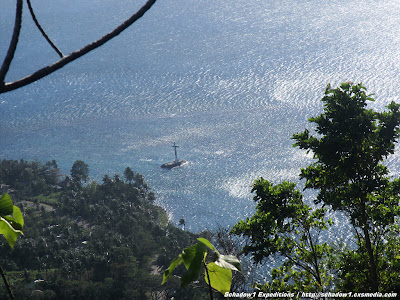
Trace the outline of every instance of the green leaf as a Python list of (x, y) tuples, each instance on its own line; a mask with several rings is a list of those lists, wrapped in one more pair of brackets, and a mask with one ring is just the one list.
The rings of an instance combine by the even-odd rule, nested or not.
[(168, 280), (174, 269), (183, 262), (188, 271), (182, 276), (181, 281), (181, 287), (184, 287), (196, 280), (197, 280), (200, 274), (203, 260), (204, 260), (207, 253), (206, 248), (204, 243), (197, 243), (197, 244), (189, 247), (183, 250), (182, 254), (171, 263), (168, 269), (164, 272), (162, 284), (163, 284)]
[(218, 260), (214, 263), (220, 267), (226, 269), (238, 271), (242, 271), (241, 270), (240, 262), (238, 258), (232, 255), (220, 255)]
[(202, 264), (207, 253), (204, 243), (199, 243), (184, 250), (191, 250), (186, 253), (183, 253), (182, 256), (185, 264), (190, 261), (190, 266), (189, 264), (188, 272), (183, 275), (181, 279), (181, 287), (184, 288), (192, 282), (198, 279), (201, 271)]
[(24, 221), (23, 216), (20, 209), (16, 206), (14, 204), (13, 208), (13, 212), (12, 216), (13, 216), (15, 222), (21, 226), (21, 230), (24, 225)]
[(207, 283), (207, 284), (212, 285), (210, 286), (223, 294), (230, 291), (232, 279), (232, 274), (231, 270), (226, 269), (219, 266), (215, 263), (212, 262), (207, 265), (208, 274), (209, 276), (209, 281), (208, 279), (207, 272), (205, 272), (205, 279)]
[(197, 240), (204, 244), (205, 245), (212, 250), (216, 251), (215, 250), (215, 248), (207, 239), (203, 238), (198, 238)]
[(13, 248), (17, 239), (20, 233), (21, 235), (22, 233), (22, 231), (14, 228), (13, 227), (5, 218), (1, 217), (0, 218), (0, 234), (4, 235), (4, 236), (12, 249)]
[(192, 246), (191, 246), (183, 250), (182, 254), (181, 255), (186, 268), (187, 269), (189, 269), (192, 262), (196, 255), (196, 250), (197, 244)]
[(4, 194), (0, 199), (0, 234), (4, 235), (4, 236), (11, 247), (13, 248), (17, 239), (20, 234), (23, 234), (22, 230), (24, 223), (23, 217), (20, 209), (12, 204), (12, 200), (8, 194)]
[(13, 214), (11, 215), (3, 216), (4, 219), (16, 230), (22, 230), (23, 228), (24, 222), (22, 214), (20, 210), (17, 206), (13, 206)]
[(167, 281), (175, 268), (183, 262), (183, 260), (182, 255), (179, 255), (170, 265), (168, 269), (164, 271), (162, 285)]
[(4, 220), (8, 222), (11, 227), (15, 230), (22, 230), (22, 228), (21, 224), (17, 223), (12, 216), (5, 216), (1, 218), (5, 219)]
[(9, 195), (6, 192), (0, 199), (0, 216), (12, 215), (13, 211), (13, 204), (11, 199)]

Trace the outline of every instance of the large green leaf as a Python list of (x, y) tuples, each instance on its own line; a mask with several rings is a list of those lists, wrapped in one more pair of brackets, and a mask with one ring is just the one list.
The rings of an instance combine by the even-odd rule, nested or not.
[(182, 258), (186, 268), (189, 269), (192, 262), (196, 255), (196, 250), (197, 244), (192, 246), (191, 246), (183, 250), (182, 254), (181, 255)]
[(210, 286), (223, 294), (230, 291), (232, 279), (232, 271), (228, 269), (222, 268), (216, 264), (214, 263), (209, 263), (207, 266), (208, 273), (209, 277), (209, 281), (208, 279), (207, 272), (205, 272), (205, 279), (207, 283), (207, 284), (212, 285)]
[(169, 277), (172, 273), (175, 268), (183, 262), (183, 260), (182, 255), (179, 255), (170, 265), (168, 269), (164, 271), (162, 284), (164, 284), (169, 278)]
[(198, 279), (200, 274), (203, 262), (207, 253), (204, 243), (199, 243), (184, 250), (190, 249), (190, 251), (184, 252), (182, 255), (186, 267), (188, 262), (189, 264), (188, 272), (183, 275), (181, 279), (181, 288), (185, 287), (192, 282)]
[(0, 216), (12, 215), (13, 211), (13, 204), (11, 199), (9, 195), (7, 193), (3, 195), (2, 196), (0, 199)]
[(18, 235), (23, 234), (22, 230), (24, 223), (23, 217), (20, 209), (12, 204), (12, 200), (8, 194), (4, 194), (0, 199), (0, 234), (4, 235), (4, 236), (11, 247), (13, 248), (18, 237)]
[(215, 248), (207, 239), (203, 238), (198, 238), (197, 240), (204, 244), (205, 245), (212, 250), (216, 251), (214, 250), (216, 250)]
[(183, 250), (182, 254), (171, 263), (168, 269), (164, 272), (162, 284), (164, 284), (169, 278), (175, 268), (183, 262), (188, 271), (182, 276), (181, 281), (181, 287), (184, 287), (196, 280), (197, 280), (200, 274), (202, 266), (202, 263), (205, 258), (206, 254), (207, 254), (205, 245), (202, 243), (197, 243), (197, 244), (189, 247)]
[(13, 212), (12, 216), (13, 216), (15, 222), (21, 226), (21, 230), (24, 225), (24, 221), (23, 216), (20, 209), (16, 206), (14, 204), (13, 208)]
[(17, 206), (13, 206), (13, 211), (12, 215), (3, 216), (4, 219), (16, 230), (22, 230), (24, 223), (23, 217), (21, 212), (19, 208)]
[[(188, 271), (181, 277), (181, 288), (185, 287), (198, 279), (207, 255), (207, 247), (215, 251), (216, 253), (216, 263), (211, 263), (207, 265), (209, 275), (212, 287), (220, 292), (225, 291), (229, 292), (232, 278), (232, 270), (240, 271), (240, 262), (235, 256), (229, 255), (220, 255), (213, 245), (208, 240), (203, 238), (199, 238), (198, 243), (183, 250), (179, 257), (174, 260), (166, 271), (164, 272), (162, 284), (164, 284), (169, 278), (175, 268), (183, 262)], [(208, 283), (208, 278), (206, 275), (206, 280)]]
[(0, 234), (4, 235), (4, 236), (11, 247), (13, 248), (17, 239), (19, 234), (22, 234), (22, 231), (20, 230), (15, 229), (10, 223), (9, 221), (2, 217), (0, 217)]

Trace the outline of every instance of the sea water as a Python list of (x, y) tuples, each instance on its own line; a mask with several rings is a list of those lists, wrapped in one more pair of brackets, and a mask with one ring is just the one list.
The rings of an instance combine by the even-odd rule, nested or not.
[[(213, 1), (197, 0), (159, 0), (144, 17), (114, 40), (44, 79), (18, 90), (0, 95), (0, 159), (57, 160), (63, 173), (67, 175), (74, 161), (80, 159), (89, 164), (91, 179), (100, 181), (104, 174), (122, 174), (126, 166), (144, 175), (157, 197), (158, 203), (165, 208), (175, 225), (183, 217), (187, 229), (196, 232), (207, 229), (215, 229), (217, 225), (230, 226), (254, 213), (251, 185), (256, 178), (263, 177), (277, 183), (283, 180), (298, 181), (299, 169), (312, 162), (312, 156), (292, 146), (292, 134), (313, 126), (306, 120), (322, 112), (321, 98), (328, 82), (335, 86), (344, 81), (361, 82), (376, 95), (371, 107), (381, 110), (392, 100), (400, 102), (400, 5), (398, 1), (346, 0), (323, 1), (317, 0), (256, 0), (252, 1), (236, 0)], [(109, 31), (142, 4), (138, 1), (62, 0), (37, 0), (32, 3), (43, 28), (64, 53), (69, 53)], [(7, 81), (14, 80), (59, 59), (40, 35), (25, 8), (20, 42)], [(16, 1), (2, 0), (0, 4), (0, 58), (4, 57), (10, 40)], [(190, 162), (185, 167), (169, 170), (161, 169), (160, 165), (174, 159), (173, 142), (179, 145), (177, 156)], [(389, 158), (388, 163), (394, 177), (399, 173), (399, 152)], [(349, 237), (348, 229), (338, 220), (334, 236)], [(312, 194), (306, 200), (312, 203)]]

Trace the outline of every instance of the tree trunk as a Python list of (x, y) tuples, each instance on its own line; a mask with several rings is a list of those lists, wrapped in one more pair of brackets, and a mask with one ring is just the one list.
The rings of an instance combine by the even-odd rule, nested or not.
[(0, 274), (2, 278), (4, 283), (10, 299), (12, 300), (16, 300), (15, 299), (14, 295), (6, 278), (3, 270), (1, 266), (0, 267)]
[(365, 239), (365, 243), (369, 258), (369, 267), (371, 274), (371, 281), (372, 287), (374, 292), (378, 292), (378, 287), (379, 285), (378, 280), (377, 267), (372, 246), (368, 229), (368, 225), (364, 225), (363, 228), (364, 235)]
[(374, 249), (373, 249), (370, 237), (369, 230), (368, 219), (365, 206), (365, 201), (361, 201), (362, 223), (362, 229), (364, 234), (365, 244), (366, 249), (368, 254), (369, 262), (370, 278), (371, 282), (371, 286), (374, 292), (378, 292), (379, 282), (378, 276), (377, 267), (374, 255)]

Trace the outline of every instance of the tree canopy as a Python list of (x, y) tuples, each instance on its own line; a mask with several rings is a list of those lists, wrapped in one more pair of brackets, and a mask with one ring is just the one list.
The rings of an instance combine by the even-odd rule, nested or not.
[[(399, 104), (392, 102), (387, 106), (389, 111), (379, 112), (367, 108), (367, 101), (373, 101), (361, 84), (353, 85), (349, 83), (344, 83), (339, 88), (331, 89), (329, 85), (322, 100), (325, 112), (309, 121), (316, 124), (316, 131), (321, 137), (311, 136), (308, 130), (293, 136), (296, 141), (294, 145), (313, 153), (316, 162), (301, 171), (300, 177), (306, 179), (306, 188), (311, 188), (319, 191), (316, 203), (323, 203), (330, 206), (334, 210), (341, 211), (347, 214), (357, 234), (359, 245), (367, 250), (369, 275), (366, 281), (375, 292), (380, 287), (379, 254), (374, 246), (383, 242), (384, 233), (399, 215), (400, 180), (398, 178), (390, 180), (388, 168), (381, 163), (389, 154), (393, 154), (399, 133), (400, 119)], [(380, 235), (376, 234), (379, 229)]]
[(75, 161), (71, 169), (70, 173), (74, 183), (78, 183), (87, 182), (87, 181), (89, 177), (89, 166), (81, 160), (76, 160), (78, 161)]
[[(393, 154), (400, 130), (400, 105), (392, 102), (387, 107), (387, 111), (379, 112), (367, 107), (369, 101), (375, 101), (361, 84), (343, 83), (337, 88), (327, 87), (323, 98), (324, 113), (308, 120), (316, 126), (314, 135), (308, 130), (293, 135), (294, 146), (312, 153), (315, 161), (306, 168), (301, 169), (300, 178), (305, 180), (305, 189), (317, 190), (317, 195), (312, 208), (302, 202), (301, 192), (294, 190), (294, 184), (285, 182), (275, 185), (261, 178), (255, 181), (252, 191), (256, 193), (257, 211), (253, 217), (238, 223), (233, 229), (233, 233), (248, 237), (249, 241), (244, 251), (254, 256), (256, 262), (278, 253), (285, 258), (282, 267), (276, 269), (271, 273), (274, 280), (263, 288), (295, 286), (305, 278), (314, 290), (328, 289), (329, 285), (325, 284), (317, 274), (321, 271), (334, 274), (337, 281), (336, 288), (342, 288), (351, 291), (400, 291), (400, 279), (398, 275), (400, 268), (399, 245), (399, 214), (400, 179), (391, 177), (388, 168), (383, 163), (389, 154)], [(355, 245), (346, 245), (340, 248), (323, 243), (318, 239), (321, 230), (330, 230), (331, 221), (325, 219), (326, 209), (344, 214), (353, 228)], [(325, 283), (329, 283), (331, 278), (327, 274)]]

